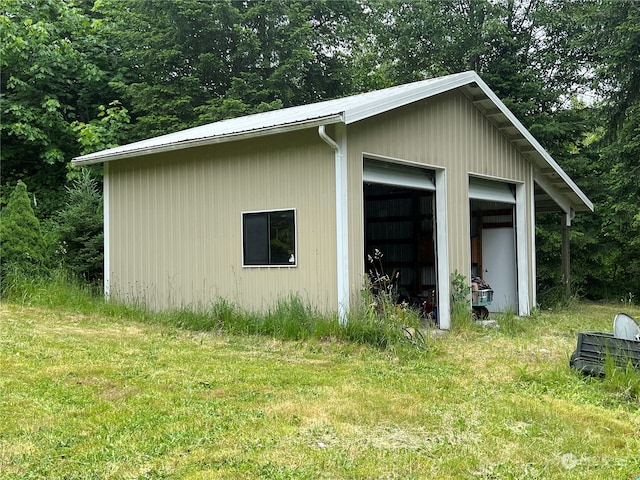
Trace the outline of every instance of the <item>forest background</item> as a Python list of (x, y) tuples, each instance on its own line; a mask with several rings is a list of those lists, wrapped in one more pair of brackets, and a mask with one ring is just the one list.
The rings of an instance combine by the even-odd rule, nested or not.
[[(1, 115), (0, 272), (4, 283), (17, 274), (42, 276), (63, 269), (82, 280), (98, 284), (102, 281), (102, 203), (100, 167), (72, 171), (69, 161), (75, 156), (231, 117), (314, 102), (474, 69), (594, 203), (596, 212), (577, 214), (571, 227), (571, 277), (573, 292), (594, 299), (634, 300), (640, 293), (640, 0), (450, 0), (401, 2), (396, 0), (306, 1), (96, 0), (3, 0), (0, 9), (0, 111)], [(536, 220), (538, 286), (540, 303), (551, 305), (563, 299), (560, 252), (560, 216), (538, 214)]]

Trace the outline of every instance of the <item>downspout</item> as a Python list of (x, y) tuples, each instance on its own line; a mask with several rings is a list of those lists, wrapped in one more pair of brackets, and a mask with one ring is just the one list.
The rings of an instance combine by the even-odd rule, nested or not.
[(347, 179), (347, 170), (346, 159), (343, 153), (343, 148), (337, 142), (327, 135), (324, 124), (318, 127), (318, 134), (323, 141), (333, 148), (335, 153), (336, 217), (336, 238), (337, 272), (338, 320), (341, 325), (345, 325), (347, 321), (347, 315), (349, 308), (349, 282), (348, 239), (348, 212)]

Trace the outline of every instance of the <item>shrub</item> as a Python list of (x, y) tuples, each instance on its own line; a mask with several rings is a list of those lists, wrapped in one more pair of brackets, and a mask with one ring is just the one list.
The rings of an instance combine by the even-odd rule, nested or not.
[(46, 269), (47, 261), (45, 254), (45, 242), (40, 228), (40, 224), (33, 210), (27, 191), (27, 186), (19, 180), (9, 199), (7, 206), (3, 208), (0, 214), (0, 272), (4, 280), (7, 275), (24, 274), (31, 276), (39, 274)]

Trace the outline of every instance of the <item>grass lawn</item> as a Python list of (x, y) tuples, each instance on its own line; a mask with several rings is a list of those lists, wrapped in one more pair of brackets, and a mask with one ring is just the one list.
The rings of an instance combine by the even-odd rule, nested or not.
[[(568, 311), (542, 312), (528, 319), (499, 318), (500, 330), (470, 326), (428, 339), (426, 350), (400, 346), (383, 349), (330, 340), (283, 341), (262, 336), (243, 336), (191, 331), (149, 321), (8, 303), (0, 304), (0, 479), (204, 479), (231, 478), (316, 479), (320, 478), (555, 479), (635, 479), (640, 476), (640, 399), (638, 377), (588, 378), (567, 367), (579, 330), (612, 331), (612, 319), (622, 306), (581, 304)], [(633, 305), (623, 309), (638, 319), (640, 309)]]

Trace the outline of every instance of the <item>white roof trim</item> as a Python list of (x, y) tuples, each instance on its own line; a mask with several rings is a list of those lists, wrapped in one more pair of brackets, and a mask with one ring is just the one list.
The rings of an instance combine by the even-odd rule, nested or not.
[(301, 129), (342, 122), (343, 120), (339, 114), (320, 118), (241, 131), (222, 132), (216, 135), (201, 135), (206, 131), (202, 127), (198, 127), (137, 142), (130, 144), (77, 157), (72, 160), (72, 165), (87, 165), (181, 149), (226, 142), (236, 140), (252, 138)]
[(546, 162), (562, 179), (580, 199), (590, 211), (594, 210), (593, 204), (589, 199), (549, 154), (506, 106), (495, 94), (481, 78), (476, 73), (477, 79), (475, 81), (487, 96), (502, 112), (513, 125), (523, 136), (527, 141), (543, 158)]
[(474, 71), (460, 73), (332, 100), (229, 119), (164, 135), (114, 148), (77, 157), (72, 160), (73, 166), (92, 164), (181, 149), (286, 132), (334, 123), (343, 123), (347, 125), (442, 93), (473, 84), (478, 86), (482, 92), (500, 111), (508, 121), (541, 158), (545, 168), (549, 168), (556, 173), (585, 207), (593, 212), (593, 204), (514, 115)]
[(472, 82), (479, 78), (475, 72), (466, 72), (412, 83), (337, 99), (234, 118), (200, 126), (77, 157), (72, 160), (73, 165), (85, 165), (150, 154), (165, 151), (278, 133), (326, 124), (342, 122), (348, 124), (409, 104)]

